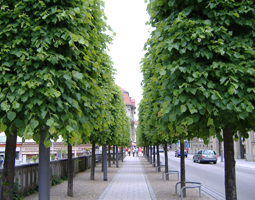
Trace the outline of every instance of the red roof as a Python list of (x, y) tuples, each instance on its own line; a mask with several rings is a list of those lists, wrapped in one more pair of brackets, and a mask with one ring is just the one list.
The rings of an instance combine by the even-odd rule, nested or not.
[(131, 99), (131, 97), (129, 97), (129, 92), (128, 92), (122, 88), (120, 88), (122, 92), (122, 94), (124, 98), (124, 102), (126, 105), (130, 105), (134, 107), (135, 107), (135, 99)]
[(122, 94), (124, 98), (124, 103), (127, 105), (132, 105), (129, 97), (128, 93), (122, 93)]
[(122, 92), (126, 92), (129, 93), (127, 91), (122, 88), (121, 87)]

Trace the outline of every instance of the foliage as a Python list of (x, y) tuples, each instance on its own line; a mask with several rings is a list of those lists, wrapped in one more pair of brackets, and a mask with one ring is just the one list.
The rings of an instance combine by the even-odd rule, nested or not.
[[(96, 97), (100, 97), (101, 90), (97, 83), (97, 81), (103, 72), (102, 60), (105, 54), (106, 44), (111, 41), (111, 37), (103, 33), (107, 28), (102, 7), (104, 3), (100, 0), (86, 2), (77, 0), (71, 1), (36, 1), (32, 0), (26, 1), (7, 1), (1, 4), (0, 18), (4, 19), (0, 25), (0, 61), (1, 59), (0, 76), (0, 103), (1, 107), (0, 122), (0, 131), (4, 131), (8, 134), (14, 130), (19, 130), (18, 135), (27, 138), (32, 138), (39, 143), (40, 139), (40, 128), (45, 125), (52, 138), (57, 139), (60, 133), (65, 139), (68, 133), (72, 143), (86, 142), (94, 122), (91, 122), (91, 118), (96, 119), (95, 114), (98, 107)], [(51, 142), (46, 139), (45, 146), (49, 147)]]
[(65, 149), (61, 149), (61, 153), (63, 158), (65, 158), (67, 154), (67, 150)]
[(23, 198), (23, 196), (18, 194), (18, 193), (20, 186), (18, 182), (18, 181), (17, 177), (14, 183), (13, 190), (13, 199), (16, 200), (22, 200)]
[(51, 154), (51, 159), (52, 161), (55, 160), (55, 154)]
[(52, 176), (52, 186), (59, 184), (63, 182), (63, 179), (62, 178), (58, 178), (54, 173)]
[(37, 161), (38, 157), (38, 155), (34, 155), (33, 157), (32, 155), (32, 159), (34, 163)]
[(235, 134), (238, 130), (247, 138), (247, 130), (253, 128), (254, 108), (254, 72), (254, 5), (252, 1), (243, 1), (239, 2), (229, 1), (173, 1), (165, 2), (161, 0), (156, 0), (149, 3), (148, 10), (151, 18), (149, 23), (155, 28), (147, 42), (146, 47), (147, 53), (142, 61), (142, 65), (145, 102), (150, 102), (153, 108), (151, 109), (153, 122), (148, 123), (152, 126), (159, 122), (161, 132), (167, 131), (172, 138), (179, 137), (193, 138), (197, 136), (206, 140), (217, 133), (220, 138), (220, 128), (229, 127)]
[(145, 46), (147, 52), (142, 61), (144, 95), (143, 106), (146, 110), (143, 113), (141, 126), (139, 130), (140, 137), (148, 142), (154, 136), (163, 138), (181, 139), (182, 141), (187, 138), (199, 137), (208, 143), (208, 138), (216, 135), (221, 140), (221, 128), (225, 139), (224, 148), (227, 155), (225, 163), (225, 186), (227, 199), (236, 199), (235, 172), (235, 167), (233, 151), (233, 136), (238, 137), (237, 132), (241, 132), (241, 137), (248, 138), (248, 131), (255, 129), (254, 124), (255, 114), (254, 110), (255, 98), (255, 63), (254, 59), (255, 53), (254, 45), (255, 27), (255, 6), (253, 1), (209, 0), (175, 1), (153, 0), (148, 5), (147, 9), (150, 16), (149, 24), (155, 28)]

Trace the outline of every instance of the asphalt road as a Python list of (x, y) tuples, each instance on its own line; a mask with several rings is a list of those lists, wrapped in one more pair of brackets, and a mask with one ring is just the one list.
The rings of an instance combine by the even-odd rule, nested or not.
[[(188, 155), (188, 158), (185, 158), (186, 174), (186, 181), (197, 181), (202, 183), (202, 192), (211, 197), (211, 199), (224, 200), (225, 198), (224, 170), (224, 162), (220, 162), (220, 158), (218, 158), (217, 164), (208, 163), (197, 164), (199, 163), (193, 163), (193, 155)], [(237, 199), (242, 200), (254, 200), (255, 198), (254, 196), (255, 170), (251, 168), (247, 168), (236, 165), (236, 173), (237, 195)], [(168, 155), (169, 161), (169, 168), (172, 170), (176, 170), (180, 171), (180, 158), (174, 157), (174, 152), (169, 151)], [(161, 153), (161, 162), (164, 163), (164, 155), (165, 154)]]

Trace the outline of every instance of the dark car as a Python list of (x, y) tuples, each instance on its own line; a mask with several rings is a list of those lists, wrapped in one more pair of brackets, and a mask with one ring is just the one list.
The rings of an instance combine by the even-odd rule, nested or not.
[[(180, 157), (181, 155), (181, 151), (180, 150), (176, 150), (175, 153), (175, 157)], [(187, 153), (185, 149), (184, 152), (184, 156), (187, 157)]]
[(193, 162), (203, 163), (208, 162), (206, 163), (213, 162), (215, 165), (217, 162), (217, 155), (215, 151), (213, 150), (199, 150), (193, 157)]

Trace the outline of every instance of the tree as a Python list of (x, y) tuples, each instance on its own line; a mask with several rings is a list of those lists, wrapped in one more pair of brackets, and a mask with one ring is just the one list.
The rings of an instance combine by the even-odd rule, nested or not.
[(225, 151), (225, 191), (226, 199), (236, 199), (235, 166), (233, 150), (233, 136), (237, 138), (237, 131), (241, 132), (243, 138), (248, 137), (247, 131), (254, 129), (253, 121), (255, 116), (254, 111), (254, 65), (254, 14), (255, 6), (252, 1), (217, 1), (209, 0), (177, 1), (173, 0), (169, 1), (155, 0), (150, 3), (147, 8), (151, 18), (149, 23), (156, 28), (147, 42), (147, 48), (148, 52), (143, 61), (145, 66), (153, 70), (147, 72), (150, 79), (160, 82), (158, 89), (162, 102), (159, 116), (169, 128), (171, 137), (179, 136), (180, 139), (198, 137), (203, 138), (206, 142), (210, 136), (216, 136), (221, 139), (220, 133), (222, 128)]
[[(0, 72), (0, 102), (1, 106), (0, 121), (0, 131), (5, 131), (7, 137), (16, 131), (19, 136), (26, 138), (32, 138), (39, 143), (43, 142), (46, 147), (50, 147), (51, 143), (49, 137), (57, 139), (60, 134), (72, 144), (88, 141), (88, 137), (94, 122), (91, 118), (96, 115), (92, 110), (97, 109), (95, 97), (95, 93), (100, 94), (100, 88), (97, 84), (102, 69), (99, 63), (111, 38), (105, 32), (107, 28), (102, 8), (103, 4), (102, 0), (98, 0), (91, 2), (86, 2), (78, 0), (68, 1), (37, 1), (33, 0), (23, 1), (8, 1), (1, 2), (0, 17), (3, 23), (0, 24), (0, 57), (1, 63)], [(40, 141), (41, 127), (45, 127), (47, 134), (45, 141)], [(16, 146), (12, 144), (13, 148)]]

